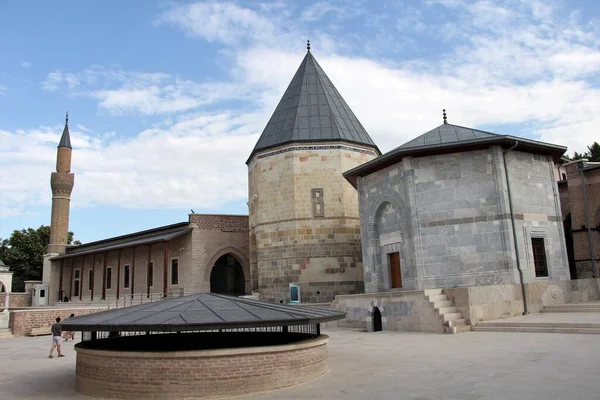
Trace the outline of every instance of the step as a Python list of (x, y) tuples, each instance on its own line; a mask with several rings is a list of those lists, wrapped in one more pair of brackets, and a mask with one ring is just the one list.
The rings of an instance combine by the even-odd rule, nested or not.
[(470, 325), (460, 325), (452, 328), (455, 329), (456, 329), (456, 333), (458, 333), (471, 332), (472, 328), (472, 326)]
[(600, 303), (596, 302), (581, 302), (579, 303), (569, 303), (550, 305), (545, 306), (543, 307), (549, 309), (560, 308), (596, 308), (600, 309)]
[(13, 336), (10, 330), (8, 329), (0, 329), (0, 339), (13, 338)]
[(428, 300), (431, 302), (445, 301), (449, 300), (447, 296), (448, 295), (434, 295), (428, 296)]
[(579, 312), (584, 313), (600, 313), (600, 308), (582, 308), (584, 307), (578, 308), (558, 308), (554, 309), (554, 308), (550, 309), (545, 307), (540, 311), (543, 313), (575, 313)]
[(434, 308), (438, 309), (442, 307), (451, 307), (453, 304), (452, 300), (445, 300), (443, 301), (437, 301), (433, 303)]
[(475, 326), (488, 327), (523, 327), (546, 328), (591, 328), (600, 329), (600, 323), (572, 322), (514, 322), (480, 322)]
[(560, 328), (556, 327), (552, 328), (546, 327), (522, 327), (500, 326), (481, 326), (477, 325), (472, 327), (472, 330), (478, 332), (512, 332), (535, 333), (554, 333), (577, 334), (600, 334), (600, 328)]
[(460, 319), (456, 319), (454, 320), (448, 321), (448, 326), (453, 327), (455, 327), (467, 325), (466, 320), (467, 319), (461, 318)]
[(32, 328), (28, 336), (35, 336), (50, 335), (51, 333), (51, 327), (49, 326), (45, 327), (35, 328)]
[(441, 315), (443, 315), (451, 313), (457, 313), (458, 311), (457, 307), (452, 306), (450, 307), (442, 307), (438, 309), (438, 313)]
[(424, 291), (425, 295), (429, 296), (436, 295), (441, 295), (442, 293), (442, 289), (425, 289)]
[(458, 319), (462, 319), (462, 313), (458, 312), (454, 313), (450, 313), (446, 314), (443, 315), (444, 322), (446, 322)]

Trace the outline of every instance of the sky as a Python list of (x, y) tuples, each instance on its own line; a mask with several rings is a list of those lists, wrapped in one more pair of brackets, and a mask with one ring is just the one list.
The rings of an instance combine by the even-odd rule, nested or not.
[(382, 152), (388, 151), (441, 124), (444, 107), (450, 123), (568, 146), (567, 154), (582, 152), (600, 136), (600, 2), (593, 0), (543, 0), (305, 1), (156, 1), (144, 0), (66, 1), (0, 0), (0, 237), (7, 238), (13, 230), (49, 225), (51, 205), (50, 174), (55, 168), (56, 149), (68, 110), (73, 152), (72, 170), (75, 174), (69, 227), (83, 243), (187, 220), (191, 208), (197, 213), (247, 214), (247, 158), (305, 54), (307, 38), (311, 41), (311, 51)]

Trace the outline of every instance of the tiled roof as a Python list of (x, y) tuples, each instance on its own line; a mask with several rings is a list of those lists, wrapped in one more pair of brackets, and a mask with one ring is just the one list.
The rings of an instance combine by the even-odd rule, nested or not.
[(257, 151), (274, 147), (283, 144), (297, 142), (323, 142), (342, 141), (366, 145), (375, 148), (379, 152), (376, 145), (313, 56), (309, 51), (304, 58), (271, 118), (266, 126), (250, 156), (249, 161)]

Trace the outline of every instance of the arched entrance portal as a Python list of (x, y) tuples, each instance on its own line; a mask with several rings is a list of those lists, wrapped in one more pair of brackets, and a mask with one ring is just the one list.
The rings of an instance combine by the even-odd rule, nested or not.
[(373, 332), (382, 331), (382, 318), (381, 313), (378, 307), (373, 308), (373, 314), (372, 318), (373, 324)]
[(243, 270), (240, 264), (232, 255), (228, 253), (220, 257), (215, 263), (211, 271), (210, 280), (210, 290), (212, 293), (216, 293), (236, 296), (245, 295), (245, 280)]

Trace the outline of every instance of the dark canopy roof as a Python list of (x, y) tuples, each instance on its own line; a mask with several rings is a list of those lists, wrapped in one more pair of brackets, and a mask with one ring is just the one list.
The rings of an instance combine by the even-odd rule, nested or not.
[(364, 145), (374, 148), (380, 154), (379, 150), (371, 138), (323, 70), (309, 51), (306, 55), (260, 137), (247, 162), (248, 163), (257, 151), (292, 142), (323, 142), (342, 141)]
[(107, 239), (78, 246), (68, 247), (66, 253), (58, 256), (50, 258), (54, 260), (77, 257), (88, 254), (116, 250), (128, 247), (145, 245), (155, 243), (168, 241), (191, 232), (193, 230), (187, 222), (183, 222), (149, 230)]
[(502, 135), (470, 128), (445, 123), (390, 151), (377, 158), (348, 171), (342, 175), (356, 188), (357, 177), (362, 177), (399, 162), (405, 157), (410, 156), (419, 157), (475, 150), (487, 148), (493, 145), (499, 145), (508, 149), (516, 144), (515, 150), (537, 154), (550, 155), (554, 161), (558, 161), (567, 149), (566, 147), (524, 138), (507, 135)]
[(346, 313), (309, 308), (302, 306), (276, 304), (268, 302), (211, 293), (201, 293), (192, 295), (81, 316), (65, 319), (62, 324), (62, 329), (70, 331), (157, 331), (162, 332), (241, 328), (314, 324), (344, 318)]

